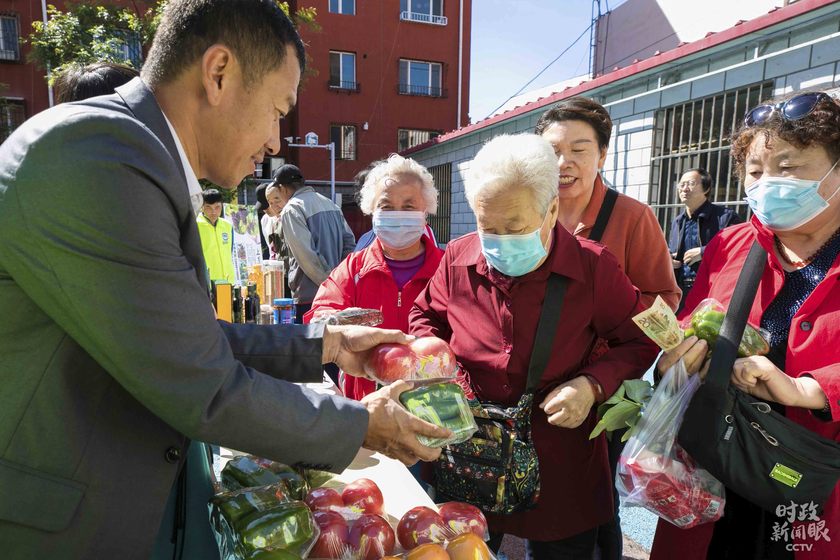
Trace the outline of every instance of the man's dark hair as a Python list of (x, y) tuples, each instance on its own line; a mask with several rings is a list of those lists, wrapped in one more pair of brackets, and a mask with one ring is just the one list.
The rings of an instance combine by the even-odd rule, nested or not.
[(699, 174), (701, 179), (701, 183), (702, 189), (704, 193), (708, 197), (711, 191), (712, 185), (712, 176), (706, 169), (697, 167), (689, 169), (683, 172), (683, 176), (688, 173), (695, 172)]
[(202, 191), (203, 201), (204, 204), (213, 204), (222, 202), (223, 200), (221, 193), (216, 189), (211, 188), (206, 190)]
[(58, 75), (54, 83), (56, 94), (56, 103), (62, 103), (78, 101), (102, 95), (112, 94), (116, 88), (128, 82), (139, 75), (138, 71), (130, 67), (116, 63), (100, 62), (84, 66), (78, 65), (69, 66)]
[(255, 192), (255, 196), (258, 202), (255, 204), (258, 214), (259, 214), (265, 211), (269, 206), (266, 195), (266, 192), (268, 185), (264, 183), (256, 187)]
[(292, 22), (278, 6), (274, 0), (169, 0), (142, 70), (142, 77), (151, 87), (170, 82), (202, 57), (208, 48), (215, 44), (223, 44), (232, 50), (243, 70), (243, 80), (246, 87), (260, 83), (265, 74), (279, 68), (285, 60), (287, 46), (294, 45), (302, 73), (305, 68), (305, 48)]
[(608, 146), (612, 130), (612, 122), (608, 111), (600, 104), (590, 99), (582, 97), (573, 97), (564, 100), (545, 112), (540, 118), (535, 128), (535, 133), (540, 135), (552, 125), (560, 122), (573, 120), (585, 122), (594, 129), (600, 148), (605, 150)]

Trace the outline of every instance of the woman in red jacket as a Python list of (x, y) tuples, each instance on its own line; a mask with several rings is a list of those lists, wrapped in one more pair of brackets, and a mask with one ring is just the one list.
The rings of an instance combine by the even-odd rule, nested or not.
[[(415, 161), (395, 154), (375, 166), (368, 174), (360, 194), (360, 207), (363, 212), (373, 216), (373, 229), (377, 239), (364, 250), (350, 254), (330, 275), (319, 288), (310, 311), (305, 316), (306, 322), (321, 314), (352, 307), (379, 309), (382, 313), (384, 321), (380, 327), (408, 331), (408, 314), (414, 301), (437, 269), (443, 253), (424, 233), (426, 226), (426, 216), (436, 212), (438, 195), (431, 175), (426, 168)], [(340, 385), (346, 396), (358, 400), (377, 389), (372, 380), (342, 375)]]
[[(823, 436), (840, 442), (840, 346), (836, 338), (840, 328), (840, 179), (840, 105), (825, 93), (798, 93), (781, 102), (775, 100), (750, 110), (732, 144), (732, 155), (742, 175), (748, 201), (754, 214), (751, 222), (723, 230), (707, 246), (695, 284), (686, 301), (684, 317), (704, 298), (712, 297), (728, 305), (746, 256), (755, 239), (768, 251), (767, 261), (748, 320), (770, 332), (770, 354), (738, 359), (733, 366), (732, 383), (741, 390), (767, 402), (776, 403), (790, 419)], [(650, 558), (660, 560), (792, 558), (814, 560), (840, 559), (840, 488), (836, 487), (817, 520), (810, 513), (808, 504), (796, 504), (795, 519), (806, 523), (791, 523), (786, 510), (781, 517), (752, 505), (727, 488), (725, 516), (718, 522), (683, 530), (660, 520)], [(682, 356), (690, 372), (699, 370), (707, 355), (707, 344), (692, 337), (661, 358), (658, 368), (662, 372)]]

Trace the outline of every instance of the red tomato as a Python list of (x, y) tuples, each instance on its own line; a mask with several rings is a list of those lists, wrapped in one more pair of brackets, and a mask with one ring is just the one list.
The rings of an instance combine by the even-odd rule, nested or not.
[(313, 488), (307, 495), (304, 501), (312, 511), (325, 510), (330, 510), (334, 507), (343, 507), (344, 503), (341, 496), (336, 489), (328, 488)]
[(387, 343), (379, 345), (373, 349), (365, 363), (364, 368), (366, 374), (377, 379), (384, 384), (388, 384), (398, 380), (410, 379), (416, 376), (420, 363), (415, 353), (407, 345)]
[(447, 377), (452, 376), (455, 372), (457, 368), (456, 357), (448, 344), (444, 340), (431, 336), (418, 338), (409, 344), (410, 349), (415, 353), (420, 362), (420, 370), (417, 376), (424, 378)]
[(311, 558), (330, 559), (337, 559), (341, 557), (348, 542), (349, 536), (349, 530), (347, 522), (339, 513), (332, 511), (316, 511), (312, 514), (320, 530), (320, 534), (317, 541), (309, 555)]
[(440, 515), (449, 527), (457, 536), (469, 532), (473, 532), (482, 539), (489, 539), (488, 527), (486, 519), (482, 511), (473, 505), (461, 502), (448, 502), (439, 506)]
[(385, 519), (378, 515), (372, 514), (364, 514), (354, 522), (350, 532), (348, 542), (350, 546), (359, 551), (361, 560), (378, 560), (392, 553), (395, 545), (395, 536), (393, 530)]
[(364, 513), (381, 514), (384, 512), (383, 504), (384, 500), (381, 491), (377, 485), (370, 479), (363, 478), (355, 481), (347, 485), (342, 492), (341, 497), (345, 506), (353, 507)]
[(446, 524), (439, 514), (430, 508), (423, 506), (418, 506), (405, 513), (398, 524), (397, 531), (398, 539), (404, 549), (410, 550), (421, 544), (430, 543), (444, 542), (451, 533), (447, 528)]

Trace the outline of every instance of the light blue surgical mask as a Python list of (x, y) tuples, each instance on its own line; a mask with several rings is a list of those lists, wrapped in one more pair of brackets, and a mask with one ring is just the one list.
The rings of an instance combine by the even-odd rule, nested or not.
[(534, 231), (526, 234), (505, 234), (501, 235), (478, 232), (479, 239), (481, 244), (482, 252), (490, 266), (503, 274), (513, 277), (522, 276), (536, 269), (540, 262), (547, 254), (546, 250), (541, 240), (540, 233), (548, 215), (547, 213), (541, 225)]
[(376, 210), (373, 215), (373, 229), (376, 236), (387, 248), (402, 249), (409, 247), (418, 241), (425, 231), (426, 221), (426, 214), (421, 211), (386, 211)]
[(774, 230), (779, 231), (793, 230), (811, 221), (829, 207), (828, 201), (836, 195), (840, 187), (826, 200), (818, 192), (819, 186), (838, 164), (837, 161), (821, 180), (807, 180), (789, 177), (769, 177), (760, 179), (745, 189), (749, 206), (760, 222)]

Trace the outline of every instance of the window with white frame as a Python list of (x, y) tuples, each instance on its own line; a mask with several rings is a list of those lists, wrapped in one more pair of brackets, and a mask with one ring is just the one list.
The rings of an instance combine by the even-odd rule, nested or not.
[(329, 86), (333, 88), (351, 90), (357, 90), (356, 74), (355, 63), (356, 57), (354, 53), (334, 51), (330, 51), (330, 69)]
[(399, 73), (399, 94), (416, 95), (436, 97), (444, 97), (444, 92), (441, 86), (442, 66), (440, 63), (401, 59)]
[(400, 19), (402, 20), (433, 24), (438, 25), (447, 25), (447, 19), (443, 14), (443, 0), (401, 0), (400, 5)]
[(397, 151), (402, 151), (424, 143), (442, 134), (438, 131), (407, 129), (400, 128), (398, 131), (398, 146)]
[(19, 126), (26, 120), (24, 100), (16, 99), (0, 98), (0, 144)]
[(353, 125), (345, 125), (331, 125), (330, 130), (330, 139), (335, 145), (335, 157), (339, 160), (356, 160), (356, 127)]
[(329, 0), (329, 12), (334, 13), (346, 15), (355, 15), (355, 0)]
[(0, 15), (0, 60), (11, 61), (16, 61), (20, 60), (19, 36), (19, 24), (17, 15)]

